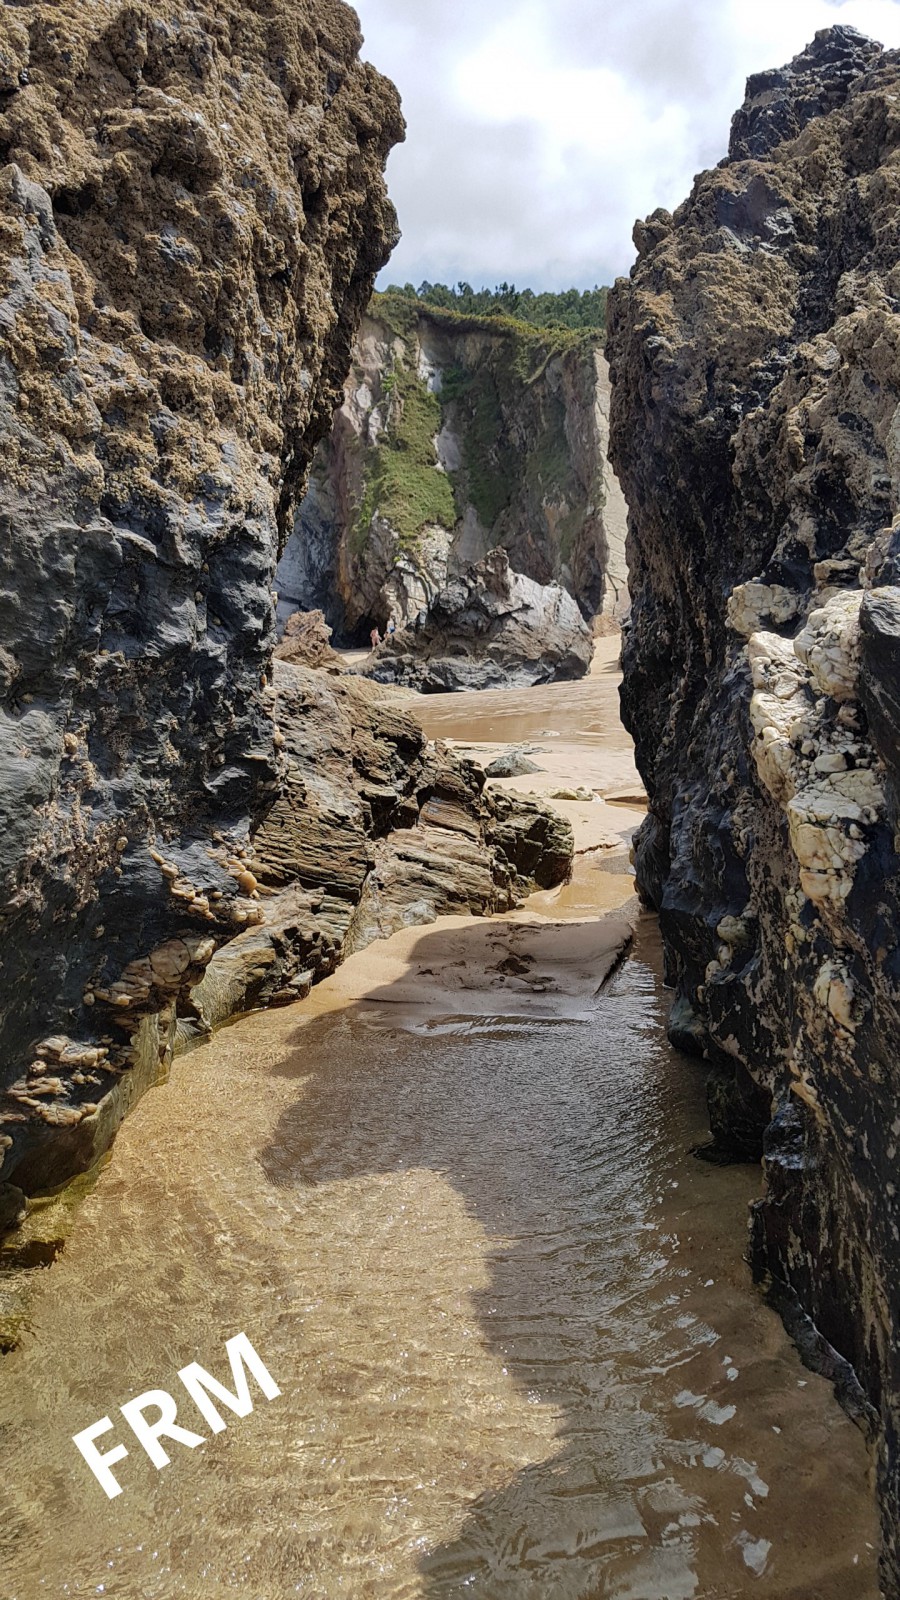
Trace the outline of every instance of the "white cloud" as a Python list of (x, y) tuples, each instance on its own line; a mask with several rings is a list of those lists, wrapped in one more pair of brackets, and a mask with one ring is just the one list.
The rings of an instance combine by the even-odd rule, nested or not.
[(399, 84), (409, 127), (408, 141), (392, 155), (387, 175), (405, 235), (381, 281), (508, 281), (548, 288), (607, 282), (630, 266), (632, 222), (661, 204), (672, 208), (688, 193), (694, 174), (725, 155), (730, 122), (750, 73), (784, 64), (823, 27), (846, 22), (893, 48), (900, 45), (900, 0), (625, 0), (453, 0), (355, 0), (366, 39), (365, 55)]

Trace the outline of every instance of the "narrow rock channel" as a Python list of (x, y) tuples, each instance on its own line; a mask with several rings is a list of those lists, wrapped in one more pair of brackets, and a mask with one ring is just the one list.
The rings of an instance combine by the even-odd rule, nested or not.
[[(34, 1282), (28, 1331), (6, 1361), (0, 1412), (4, 1458), (2, 1550), (15, 1558), (11, 1600), (108, 1594), (119, 1600), (227, 1595), (404, 1600), (457, 1597), (664, 1600), (753, 1595), (789, 1600), (876, 1600), (876, 1523), (865, 1443), (823, 1380), (806, 1371), (776, 1316), (753, 1290), (743, 1260), (748, 1202), (760, 1191), (757, 1168), (702, 1164), (690, 1152), (708, 1136), (702, 1071), (668, 1046), (657, 924), (636, 911), (627, 842), (641, 815), (628, 742), (617, 720), (614, 650), (602, 643), (592, 676), (580, 684), (412, 701), (430, 735), (454, 740), (487, 761), (513, 748), (538, 771), (499, 783), (553, 796), (575, 825), (577, 857), (573, 882), (502, 918), (445, 918), (368, 947), (291, 1009), (247, 1017), (174, 1066), (170, 1083), (148, 1094), (125, 1124), (61, 1254)], [(116, 1468), (123, 1494), (107, 1502), (75, 1453), (70, 1435), (195, 1360), (218, 1372), (225, 1338), (246, 1331), (282, 1393), (195, 1451), (172, 1446), (172, 1465), (159, 1473), (137, 1448)], [(32, 1244), (54, 1235), (53, 1207), (32, 1217)]]

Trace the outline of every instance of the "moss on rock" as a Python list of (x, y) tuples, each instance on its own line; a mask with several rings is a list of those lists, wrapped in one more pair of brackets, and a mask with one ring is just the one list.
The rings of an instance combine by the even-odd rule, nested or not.
[[(355, 353), (354, 369), (332, 438), (314, 471), (320, 486), (314, 504), (334, 506), (332, 563), (340, 596), (328, 619), (343, 637), (366, 636), (373, 620), (415, 616), (459, 566), (502, 546), (516, 569), (541, 584), (560, 580), (589, 616), (620, 594), (604, 585), (610, 545), (603, 519), (605, 431), (598, 386), (602, 381), (594, 335), (573, 330), (537, 327), (502, 316), (476, 316), (429, 305), (396, 294), (374, 295)], [(307, 543), (322, 536), (313, 510)]]

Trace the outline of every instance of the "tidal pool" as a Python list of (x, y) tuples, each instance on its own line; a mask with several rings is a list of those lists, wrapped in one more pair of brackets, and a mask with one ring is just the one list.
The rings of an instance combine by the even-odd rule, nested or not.
[[(293, 1010), (246, 1020), (176, 1066), (171, 1083), (147, 1097), (129, 1121), (63, 1252), (42, 1277), (26, 1338), (2, 1364), (3, 1546), (10, 1600), (47, 1596), (328, 1598), (610, 1596), (622, 1600), (741, 1596), (875, 1600), (875, 1525), (865, 1445), (824, 1382), (805, 1371), (776, 1318), (753, 1291), (741, 1254), (755, 1169), (708, 1167), (688, 1154), (705, 1129), (701, 1074), (666, 1045), (655, 927), (647, 920), (630, 957), (594, 1002), (590, 1019), (444, 1018), (390, 1005), (390, 992), (319, 1015)], [(158, 1472), (137, 1447), (116, 1469), (124, 1493), (108, 1502), (76, 1453), (69, 1435), (108, 1413), (129, 1443), (117, 1406), (195, 1360), (225, 1378), (224, 1339), (245, 1330), (283, 1391), (196, 1451), (171, 1446), (171, 1466)], [(429, 930), (418, 935), (416, 961), (427, 964)], [(203, 1433), (202, 1420), (188, 1408), (179, 1419)]]

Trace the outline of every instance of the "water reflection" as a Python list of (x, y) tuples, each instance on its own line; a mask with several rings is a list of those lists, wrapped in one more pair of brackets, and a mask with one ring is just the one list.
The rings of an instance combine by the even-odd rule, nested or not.
[[(810, 1407), (807, 1379), (774, 1320), (749, 1290), (734, 1244), (757, 1173), (704, 1167), (684, 1156), (703, 1128), (696, 1067), (674, 1058), (664, 1039), (653, 930), (646, 925), (643, 946), (600, 999), (592, 1025), (532, 1021), (527, 1029), (480, 1018), (474, 1051), (471, 1019), (444, 1020), (442, 1037), (412, 1054), (377, 1001), (360, 1020), (371, 1036), (371, 1050), (338, 1049), (338, 1061), (283, 1118), (263, 1161), (273, 1183), (333, 1184), (370, 1172), (373, 1149), (394, 1169), (445, 1173), (484, 1232), (490, 1278), (469, 1288), (479, 1330), (467, 1329), (454, 1355), (450, 1404), (461, 1452), (483, 1453), (491, 1411), (503, 1412), (501, 1395), (484, 1392), (483, 1347), (533, 1408), (551, 1408), (556, 1448), (542, 1458), (521, 1421), (511, 1433), (527, 1462), (510, 1482), (477, 1498), (457, 1536), (421, 1556), (422, 1594), (436, 1597), (614, 1596), (621, 1600), (689, 1600), (696, 1595), (745, 1594), (844, 1597), (873, 1595), (870, 1510), (861, 1443), (820, 1393)], [(842, 1448), (856, 1464), (855, 1481), (836, 1492), (832, 1473)], [(385, 1283), (404, 1268), (392, 1253), (382, 1262)], [(464, 1494), (478, 1476), (463, 1470), (456, 1491)], [(469, 1361), (464, 1338), (477, 1338), (477, 1358)], [(428, 961), (427, 933), (416, 955)]]

